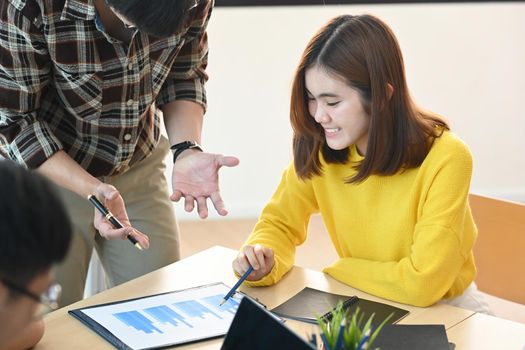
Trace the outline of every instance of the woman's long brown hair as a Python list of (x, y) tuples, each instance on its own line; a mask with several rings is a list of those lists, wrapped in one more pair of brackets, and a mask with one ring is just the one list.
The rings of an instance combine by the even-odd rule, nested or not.
[[(342, 79), (350, 86), (358, 90), (365, 110), (370, 118), (367, 151), (364, 160), (356, 166), (357, 173), (346, 181), (350, 183), (361, 182), (372, 174), (385, 175), (394, 174), (403, 169), (417, 167), (422, 163), (428, 153), (434, 139), (440, 136), (443, 130), (448, 128), (446, 122), (436, 115), (425, 112), (416, 107), (409, 94), (406, 82), (403, 59), (397, 40), (389, 27), (379, 19), (370, 15), (353, 16), (347, 15), (334, 18), (329, 22), (312, 38), (304, 52), (294, 78), (291, 98), (290, 117), (293, 130), (293, 148), (295, 169), (299, 177), (304, 179), (323, 173), (319, 155), (320, 151), (327, 163), (346, 163), (348, 159), (348, 148), (343, 150), (332, 150), (326, 144), (323, 129), (311, 116), (308, 110), (308, 100), (305, 83), (305, 71), (315, 65), (337, 78)], [(389, 91), (389, 84), (393, 89)]]

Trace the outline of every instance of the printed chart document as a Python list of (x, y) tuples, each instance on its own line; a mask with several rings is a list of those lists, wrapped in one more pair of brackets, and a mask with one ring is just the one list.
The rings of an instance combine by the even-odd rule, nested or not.
[(242, 297), (237, 294), (220, 307), (220, 303), (230, 288), (222, 283), (218, 283), (203, 286), (134, 299), (70, 310), (69, 313), (81, 321), (119, 349), (133, 350), (152, 349), (187, 343), (224, 336), (227, 332), (237, 310)]

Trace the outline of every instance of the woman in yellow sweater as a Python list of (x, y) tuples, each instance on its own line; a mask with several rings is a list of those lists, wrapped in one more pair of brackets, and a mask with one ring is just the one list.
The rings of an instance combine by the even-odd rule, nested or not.
[(472, 158), (467, 146), (450, 131), (445, 121), (416, 107), (409, 95), (400, 48), (390, 28), (379, 19), (370, 15), (348, 16), (334, 18), (316, 34), (307, 46), (295, 75), (292, 91), (290, 117), (293, 130), (293, 163), (285, 170), (281, 182), (233, 265), (235, 272), (241, 276), (251, 264), (255, 269), (248, 278), (250, 285), (267, 285), (277, 283), (294, 264), (295, 247), (305, 242), (309, 219), (312, 214), (320, 212), (339, 257), (333, 264), (325, 268), (324, 272), (344, 283), (380, 297), (417, 306), (427, 306), (444, 299), (451, 303), (479, 311), (487, 311), (473, 282), (476, 272), (472, 251), (477, 233), (468, 202), (468, 197), (472, 168)]

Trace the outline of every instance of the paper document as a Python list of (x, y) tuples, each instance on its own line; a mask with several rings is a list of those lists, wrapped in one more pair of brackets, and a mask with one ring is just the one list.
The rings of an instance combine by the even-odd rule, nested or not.
[(234, 317), (242, 296), (231, 297), (223, 306), (219, 305), (229, 288), (221, 283), (189, 289), (108, 304), (94, 306), (70, 311), (71, 314), (79, 319), (106, 339), (119, 349), (150, 349), (191, 342), (222, 336), (226, 333)]

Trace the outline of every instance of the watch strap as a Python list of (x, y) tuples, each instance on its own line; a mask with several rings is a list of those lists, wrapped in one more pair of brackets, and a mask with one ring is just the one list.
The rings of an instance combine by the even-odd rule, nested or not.
[(193, 141), (185, 141), (181, 142), (171, 146), (170, 149), (175, 151), (173, 155), (173, 162), (174, 164), (176, 160), (179, 155), (183, 152), (188, 149), (196, 149), (202, 152), (203, 151), (201, 147), (197, 142)]

